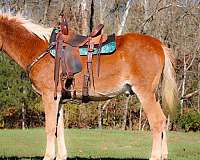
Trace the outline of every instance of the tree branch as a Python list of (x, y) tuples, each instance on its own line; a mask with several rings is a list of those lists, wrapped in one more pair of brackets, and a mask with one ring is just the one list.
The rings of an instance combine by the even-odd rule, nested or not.
[(122, 19), (122, 23), (120, 25), (119, 32), (118, 30), (117, 35), (121, 35), (122, 32), (124, 28), (126, 21), (129, 11), (130, 7), (134, 0), (128, 0), (127, 4), (126, 5), (126, 9)]
[(183, 99), (187, 99), (199, 93), (200, 91), (200, 87), (199, 89), (188, 94), (180, 98)]
[[(150, 16), (145, 20), (144, 21), (141, 26), (141, 32), (143, 32), (144, 28), (145, 25), (152, 20), (153, 20), (153, 16), (157, 14), (159, 12), (165, 9), (169, 8), (173, 6), (173, 4), (169, 4), (165, 6), (158, 9), (158, 4), (161, 2), (159, 1), (156, 5), (156, 6), (154, 10)], [(183, 6), (177, 5), (175, 5), (176, 7), (183, 8)]]

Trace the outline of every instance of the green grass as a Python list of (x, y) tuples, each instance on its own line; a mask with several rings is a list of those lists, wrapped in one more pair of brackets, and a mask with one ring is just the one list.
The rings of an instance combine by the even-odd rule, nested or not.
[[(99, 158), (109, 157), (122, 159), (129, 158), (148, 159), (151, 151), (151, 137), (150, 132), (127, 131), (113, 130), (107, 130), (67, 129), (65, 132), (66, 142), (68, 150), (68, 156), (71, 157)], [(46, 141), (44, 129), (30, 129), (28, 130), (0, 130), (0, 157), (42, 157), (44, 153), (45, 149), (45, 145)], [(192, 133), (170, 132), (168, 134), (169, 154), (169, 158), (173, 160), (200, 160), (200, 133)]]

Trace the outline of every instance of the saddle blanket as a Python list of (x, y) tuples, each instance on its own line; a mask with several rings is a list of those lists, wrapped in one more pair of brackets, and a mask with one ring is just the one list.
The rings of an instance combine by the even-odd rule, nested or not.
[[(102, 54), (106, 55), (114, 53), (116, 49), (116, 45), (115, 34), (111, 34), (113, 35), (109, 35), (107, 41), (103, 43), (102, 44), (100, 48), (97, 48), (100, 46), (96, 45), (95, 44), (94, 49), (93, 54), (95, 55), (99, 53)], [(79, 52), (80, 56), (87, 56), (87, 50), (88, 46), (86, 44), (85, 46), (79, 47)], [(54, 57), (56, 56), (56, 51), (55, 46), (50, 50), (50, 54)]]

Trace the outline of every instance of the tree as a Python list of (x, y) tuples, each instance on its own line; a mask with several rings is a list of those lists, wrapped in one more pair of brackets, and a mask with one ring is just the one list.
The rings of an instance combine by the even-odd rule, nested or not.
[(5, 110), (10, 107), (14, 107), (20, 109), (22, 109), (23, 113), (21, 118), (22, 122), (22, 128), (26, 127), (25, 126), (25, 110), (30, 107), (34, 105), (37, 101), (39, 97), (38, 96), (38, 95), (34, 93), (31, 87), (31, 84), (25, 71), (20, 68), (15, 62), (11, 60), (6, 56), (2, 54), (0, 54), (0, 104), (0, 111)]

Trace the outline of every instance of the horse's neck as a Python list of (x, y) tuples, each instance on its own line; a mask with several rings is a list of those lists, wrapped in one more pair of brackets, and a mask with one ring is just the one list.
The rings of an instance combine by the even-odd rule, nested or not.
[(3, 49), (8, 56), (10, 57), (24, 69), (26, 70), (28, 65), (31, 64), (35, 57), (36, 59), (47, 47), (47, 43), (35, 36), (31, 35), (17, 37), (10, 37), (14, 35), (8, 35), (5, 40), (3, 45)]

